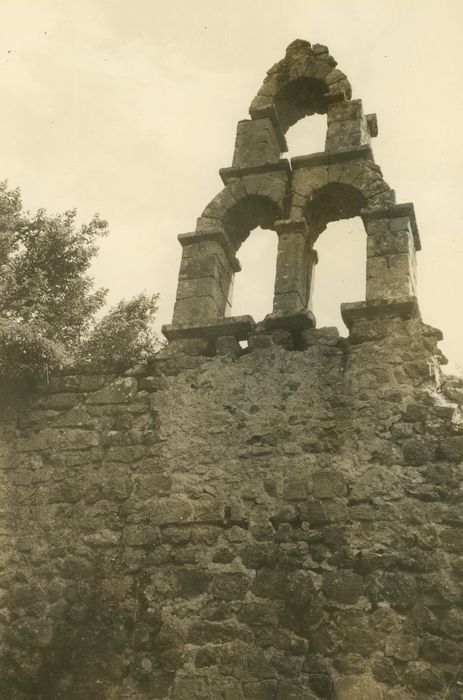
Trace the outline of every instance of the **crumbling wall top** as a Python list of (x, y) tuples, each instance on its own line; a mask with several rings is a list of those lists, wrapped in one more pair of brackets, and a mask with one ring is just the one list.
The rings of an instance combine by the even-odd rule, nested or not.
[(345, 99), (351, 100), (352, 88), (345, 74), (336, 68), (337, 62), (330, 54), (327, 47), (319, 44), (312, 45), (307, 41), (297, 39), (287, 47), (285, 57), (269, 69), (262, 85), (250, 106), (250, 114), (253, 119), (260, 118), (265, 114), (276, 117), (284, 133), (301, 118), (316, 113), (326, 113), (328, 104)]

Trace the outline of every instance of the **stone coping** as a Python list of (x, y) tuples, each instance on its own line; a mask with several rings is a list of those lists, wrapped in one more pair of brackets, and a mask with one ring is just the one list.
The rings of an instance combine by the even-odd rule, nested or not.
[(290, 162), (293, 170), (306, 167), (313, 167), (321, 165), (328, 165), (360, 159), (367, 159), (374, 162), (373, 152), (371, 146), (367, 144), (354, 149), (340, 151), (330, 152), (325, 151), (306, 155), (298, 156), (291, 158)]
[(367, 159), (374, 162), (373, 150), (370, 145), (366, 144), (357, 148), (333, 152), (326, 151), (294, 157), (289, 161), (288, 159), (280, 159), (279, 161), (260, 164), (254, 166), (238, 167), (224, 167), (219, 170), (220, 176), (225, 185), (231, 180), (236, 179), (249, 174), (263, 174), (275, 172), (284, 171), (289, 173), (293, 170), (309, 167), (315, 167), (321, 165), (328, 165), (360, 159)]
[(225, 185), (231, 180), (252, 174), (264, 174), (282, 171), (289, 173), (291, 172), (291, 168), (288, 159), (280, 159), (278, 161), (243, 167), (227, 167), (219, 169), (219, 174), (222, 180)]
[(370, 209), (366, 208), (361, 210), (360, 214), (363, 222), (379, 219), (384, 219), (404, 217), (408, 217), (410, 221), (416, 251), (421, 250), (421, 244), (417, 222), (413, 203), (401, 203), (385, 207)]
[(403, 319), (417, 318), (421, 318), (416, 296), (404, 296), (393, 299), (376, 300), (344, 303), (341, 304), (341, 315), (344, 322), (350, 331), (355, 321), (362, 320), (372, 320), (390, 316), (398, 316)]
[(199, 324), (163, 325), (161, 329), (162, 333), (169, 341), (196, 338), (202, 338), (214, 340), (223, 336), (232, 336), (239, 340), (245, 340), (254, 329), (256, 324), (253, 318), (247, 315), (232, 317), (226, 317), (203, 322)]
[(309, 309), (304, 309), (297, 312), (289, 313), (271, 313), (265, 316), (263, 323), (264, 330), (284, 329), (292, 331), (301, 331), (307, 329), (312, 329), (316, 327), (316, 320), (314, 315)]

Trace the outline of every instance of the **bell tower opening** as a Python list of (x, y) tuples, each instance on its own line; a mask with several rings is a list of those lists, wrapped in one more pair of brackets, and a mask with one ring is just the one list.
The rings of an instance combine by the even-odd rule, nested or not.
[(288, 151), (284, 156), (290, 158), (302, 155), (323, 152), (325, 149), (325, 144), (327, 128), (327, 119), (326, 114), (313, 114), (312, 116), (303, 118), (290, 128), (286, 135), (286, 139), (288, 147)]
[(278, 239), (276, 232), (256, 227), (239, 250), (239, 258), (243, 270), (235, 274), (233, 288), (231, 296), (231, 316), (237, 316), (249, 314), (257, 320), (261, 320), (272, 311)]
[(330, 222), (318, 239), (316, 245), (319, 260), (315, 270), (315, 275), (313, 295), (313, 310), (316, 317), (318, 327), (329, 326), (336, 326), (342, 335), (346, 333), (345, 325), (341, 317), (340, 308), (341, 303), (352, 301), (365, 298), (366, 275), (365, 264), (366, 236), (363, 223), (360, 216), (349, 219)]

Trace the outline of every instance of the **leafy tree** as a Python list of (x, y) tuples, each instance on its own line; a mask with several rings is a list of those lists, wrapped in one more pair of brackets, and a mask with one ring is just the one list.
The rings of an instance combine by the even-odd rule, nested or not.
[(2, 287), (0, 301), (0, 317), (18, 323), (32, 324), (45, 337), (61, 343), (72, 355), (91, 326), (94, 315), (105, 302), (106, 289), (94, 289), (93, 280), (88, 274), (89, 267), (97, 251), (96, 238), (107, 234), (107, 223), (96, 216), (87, 224), (76, 227), (76, 210), (50, 217), (43, 208), (33, 215), (23, 211), (19, 189), (8, 191), (6, 182), (0, 184), (0, 264), (2, 275)]
[(155, 351), (158, 341), (152, 325), (157, 308), (158, 295), (149, 296), (141, 294), (128, 301), (122, 301), (96, 324), (95, 315), (105, 303), (106, 289), (95, 289), (93, 280), (88, 274), (91, 263), (98, 250), (96, 243), (98, 238), (107, 234), (107, 223), (96, 214), (89, 223), (77, 226), (75, 210), (52, 216), (42, 209), (33, 214), (23, 210), (20, 189), (8, 189), (7, 182), (0, 182), (0, 378), (19, 378), (39, 375), (65, 363), (87, 360), (101, 364), (130, 363), (144, 358)]
[(21, 325), (15, 322), (0, 320), (0, 379), (19, 380), (32, 376), (38, 377), (58, 366), (65, 363), (68, 358), (66, 351), (62, 345), (51, 340), (43, 335), (41, 329), (33, 324)]
[(109, 311), (95, 327), (87, 340), (83, 342), (80, 354), (82, 360), (104, 365), (111, 365), (115, 363), (127, 365), (146, 359), (150, 355), (154, 353), (159, 345), (159, 340), (154, 330), (153, 323), (157, 310), (158, 294), (150, 295), (142, 293), (127, 301), (121, 301)]

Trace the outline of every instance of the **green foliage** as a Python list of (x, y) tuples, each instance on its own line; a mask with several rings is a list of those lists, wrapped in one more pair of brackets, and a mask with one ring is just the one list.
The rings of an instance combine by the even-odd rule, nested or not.
[(126, 364), (142, 360), (157, 349), (158, 340), (152, 326), (157, 307), (158, 295), (150, 296), (141, 294), (129, 301), (121, 301), (99, 323), (95, 323), (95, 316), (104, 304), (106, 293), (105, 289), (95, 289), (93, 280), (88, 274), (91, 263), (97, 252), (96, 239), (107, 234), (107, 223), (96, 215), (88, 224), (77, 226), (75, 210), (52, 216), (42, 209), (33, 214), (23, 210), (19, 189), (9, 190), (5, 181), (0, 186), (0, 379), (18, 379), (41, 376), (62, 364), (85, 360), (105, 365)]
[(93, 258), (97, 252), (96, 239), (107, 233), (107, 224), (96, 215), (87, 225), (76, 226), (76, 211), (70, 211), (52, 217), (42, 209), (34, 214), (23, 211), (19, 189), (9, 190), (5, 181), (0, 186), (0, 376), (4, 378), (16, 378), (43, 373), (66, 360), (72, 361), (83, 337), (88, 334), (95, 314), (104, 303), (106, 290), (95, 289), (88, 271)]
[(94, 316), (104, 303), (106, 291), (102, 289), (94, 290), (93, 281), (87, 273), (97, 249), (95, 239), (107, 233), (107, 224), (96, 215), (87, 225), (75, 226), (76, 210), (51, 217), (42, 209), (33, 215), (23, 211), (19, 190), (8, 191), (6, 183), (0, 184), (0, 264), (3, 275), (0, 303), (0, 316), (17, 323), (33, 323), (36, 328), (40, 328), (43, 336), (63, 344), (69, 353), (74, 352), (91, 325)]
[(144, 359), (155, 352), (159, 345), (159, 341), (153, 327), (153, 323), (157, 310), (158, 295), (139, 294), (130, 300), (120, 302), (110, 310), (94, 328), (88, 338), (82, 345), (80, 356), (82, 360), (102, 365), (110, 365), (119, 364), (127, 366)]
[(11, 380), (21, 380), (29, 376), (41, 376), (45, 372), (58, 368), (67, 359), (63, 346), (43, 336), (41, 329), (32, 324), (22, 325), (9, 321), (0, 321), (0, 378)]

